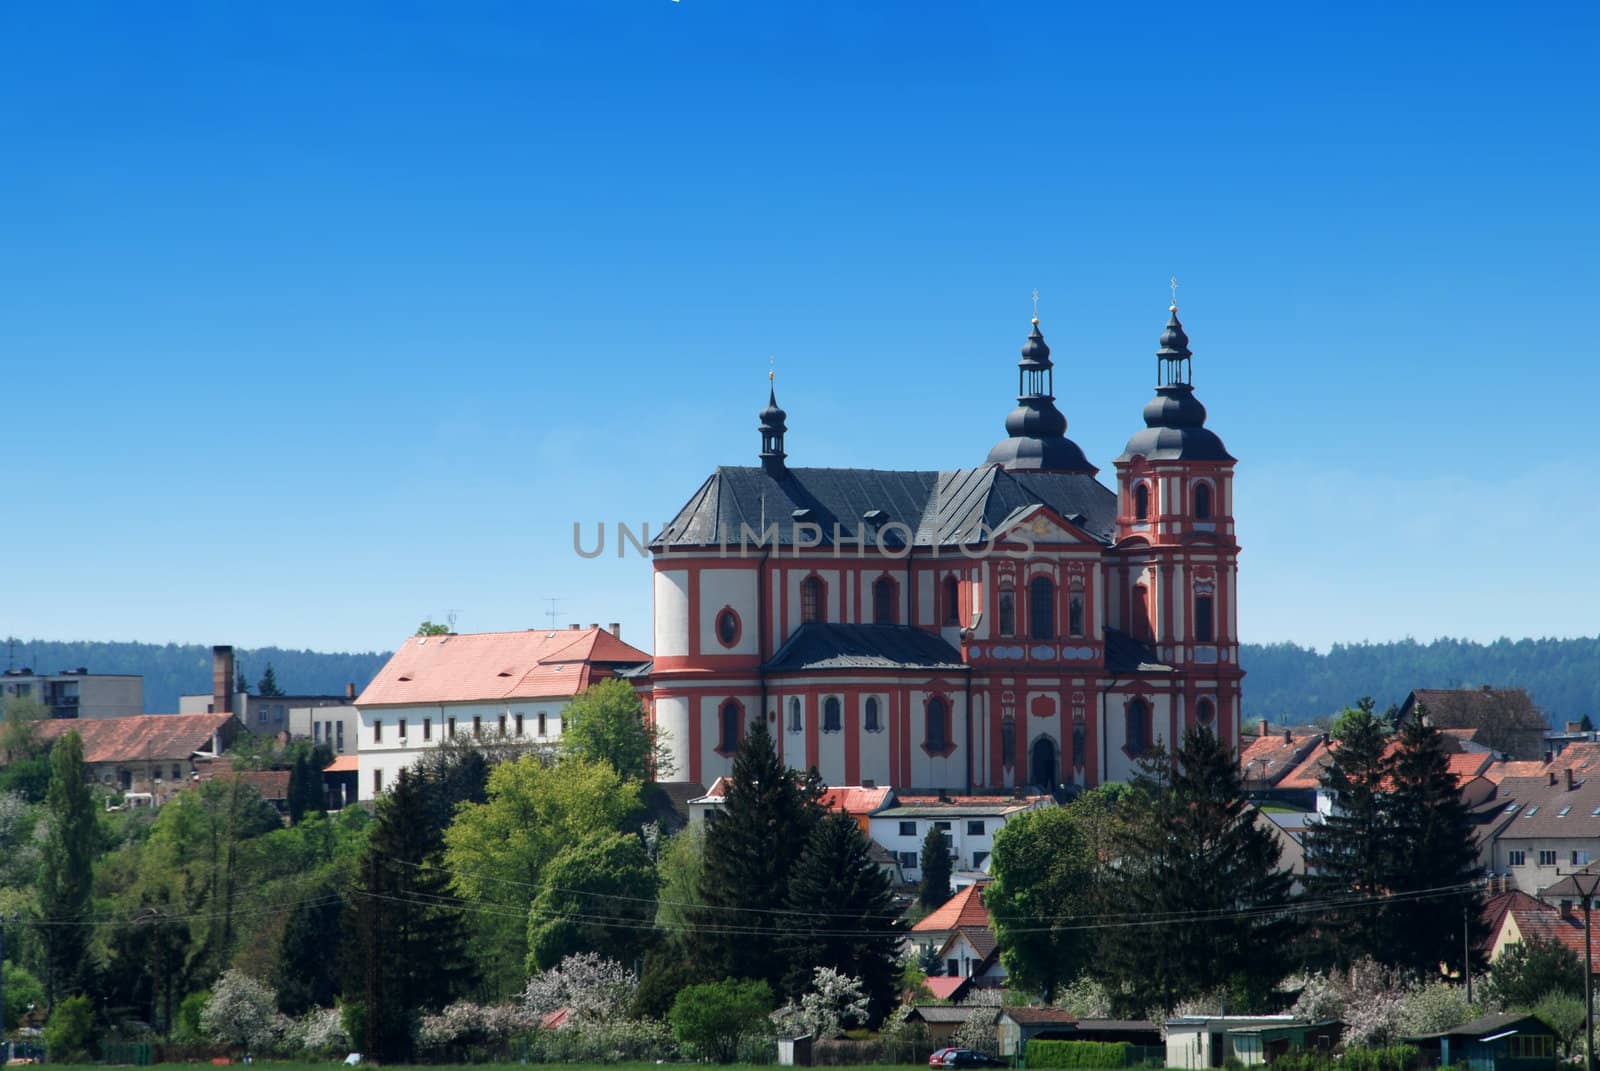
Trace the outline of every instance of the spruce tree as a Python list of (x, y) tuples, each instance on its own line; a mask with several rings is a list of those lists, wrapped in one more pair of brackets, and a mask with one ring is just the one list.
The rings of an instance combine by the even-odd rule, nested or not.
[(952, 867), (950, 838), (936, 825), (930, 829), (923, 842), (920, 859), (922, 878), (919, 901), (922, 906), (931, 910), (948, 901), (952, 895), (951, 880)]
[(797, 774), (782, 765), (764, 720), (755, 721), (736, 755), (723, 809), (708, 816), (700, 890), (704, 905), (693, 913), (693, 923), (702, 933), (693, 951), (699, 968), (708, 976), (761, 979), (780, 990), (787, 966), (763, 935), (772, 929), (770, 911), (785, 902), (792, 865), (821, 817), (816, 778)]
[(70, 732), (57, 741), (50, 756), (51, 775), (45, 801), (49, 824), (40, 867), (39, 890), (47, 1004), (53, 1008), (58, 1001), (82, 990), (90, 929), (83, 924), (91, 902), (94, 860), (100, 848), (100, 832), (91, 792), (85, 780), (83, 743), (77, 732)]
[(1435, 976), (1441, 964), (1460, 967), (1463, 954), (1463, 925), (1468, 929), (1469, 948), (1485, 935), (1477, 847), (1469, 809), (1461, 797), (1456, 777), (1451, 773), (1441, 731), (1428, 723), (1421, 703), (1401, 727), (1390, 765), (1389, 831), (1385, 839), (1389, 890), (1394, 896), (1385, 907), (1382, 940), (1386, 962), (1419, 975)]
[(1280, 908), (1288, 907), (1293, 876), (1279, 867), (1280, 846), (1271, 832), (1256, 825), (1254, 810), (1244, 801), (1236, 757), (1207, 727), (1190, 728), (1172, 762), (1159, 751), (1143, 764), (1129, 799), (1129, 834), (1112, 889), (1125, 925), (1105, 928), (1097, 969), (1127, 1011), (1156, 1005), (1169, 1010), (1180, 1000), (1219, 988), (1227, 990), (1239, 1011), (1263, 1007), (1287, 969), (1292, 922)]
[(898, 951), (903, 929), (894, 904), (890, 879), (870, 856), (868, 840), (851, 816), (835, 813), (819, 820), (791, 874), (785, 914), (780, 917), (780, 948), (788, 965), (784, 992), (796, 998), (808, 991), (816, 967), (829, 967), (861, 980), (869, 1002), (871, 1024), (879, 1023), (894, 1006), (900, 975)]
[(345, 991), (363, 993), (366, 1012), (365, 1050), (384, 1063), (408, 1062), (413, 1051), (412, 1020), (419, 1010), (434, 1013), (462, 993), (471, 980), (472, 972), (466, 953), (464, 929), (445, 871), (436, 868), (442, 846), (440, 830), (430, 819), (433, 808), (428, 798), (437, 787), (412, 771), (402, 771), (394, 786), (378, 803), (376, 819), (357, 879), (354, 916), (362, 921), (356, 931), (355, 967), (360, 971), (359, 982)]
[(1371, 698), (1364, 698), (1336, 719), (1332, 747), (1332, 760), (1321, 782), (1331, 796), (1332, 811), (1308, 828), (1305, 838), (1308, 895), (1313, 899), (1335, 901), (1348, 905), (1320, 912), (1315, 919), (1317, 946), (1310, 951), (1312, 959), (1343, 968), (1365, 957), (1382, 956), (1381, 900), (1387, 886), (1389, 811), (1384, 797), (1388, 727), (1376, 713)]

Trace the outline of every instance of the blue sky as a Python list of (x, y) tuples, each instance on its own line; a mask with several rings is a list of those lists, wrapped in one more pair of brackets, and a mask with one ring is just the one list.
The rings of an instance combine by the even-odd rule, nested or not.
[(1107, 477), (1148, 396), (1170, 274), (1178, 274), (1199, 392), (1238, 465), (1242, 628), (1251, 642), (1593, 634), (1600, 573), (1584, 561), (1600, 516), (1594, 467), (1600, 99), (1589, 49), (1600, 22), (1596, 5), (1094, 5), (588, 0), (570, 3), (9, 4), (0, 9), (0, 417), (9, 502), (0, 633), (374, 649), (453, 609), (463, 631), (542, 626), (552, 596), (560, 623), (621, 620), (626, 638), (648, 643), (651, 586), (645, 561), (576, 558), (571, 525), (666, 520), (715, 465), (753, 463), (769, 354), (775, 355), (793, 464), (950, 469), (979, 462), (1002, 431), (1034, 286), (1072, 434)]

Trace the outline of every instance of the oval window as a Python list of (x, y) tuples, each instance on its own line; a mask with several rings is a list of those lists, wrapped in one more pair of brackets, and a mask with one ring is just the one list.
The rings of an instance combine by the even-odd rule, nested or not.
[(741, 630), (740, 620), (736, 612), (730, 608), (724, 608), (718, 615), (716, 621), (716, 632), (719, 642), (726, 647), (732, 647), (738, 642)]

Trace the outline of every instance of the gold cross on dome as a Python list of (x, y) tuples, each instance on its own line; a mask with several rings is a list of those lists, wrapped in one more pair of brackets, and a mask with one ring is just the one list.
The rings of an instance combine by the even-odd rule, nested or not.
[(1039, 289), (1032, 288), (1033, 319), (1037, 322), (1038, 314)]
[(1179, 284), (1175, 275), (1171, 277), (1170, 283), (1172, 295), (1172, 305), (1175, 310), (1176, 307), (1176, 294)]

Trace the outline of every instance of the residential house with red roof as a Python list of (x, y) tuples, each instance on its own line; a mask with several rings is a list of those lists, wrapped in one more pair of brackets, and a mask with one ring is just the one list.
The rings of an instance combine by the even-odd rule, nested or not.
[(1314, 750), (1327, 742), (1327, 732), (1317, 727), (1284, 728), (1281, 732), (1272, 732), (1266, 720), (1262, 719), (1259, 733), (1240, 751), (1239, 762), (1243, 788), (1254, 798), (1271, 797), (1279, 784), (1309, 758)]
[(949, 900), (912, 926), (910, 942), (922, 948), (934, 948), (943, 964), (945, 978), (972, 979), (975, 985), (999, 986), (1003, 984), (1007, 972), (999, 959), (997, 944), (988, 910), (982, 901), (987, 882), (965, 886)]
[(88, 719), (50, 719), (38, 724), (40, 740), (52, 742), (69, 733), (75, 733), (82, 739), (87, 778), (127, 797), (149, 797), (142, 802), (159, 804), (195, 779), (205, 763), (226, 751), (242, 727), (230, 713), (217, 714), (157, 714)]
[(358, 713), (359, 796), (363, 801), (374, 798), (392, 784), (397, 774), (446, 740), (456, 737), (498, 742), (554, 745), (561, 735), (562, 714), (571, 701), (592, 684), (648, 663), (650, 655), (622, 641), (615, 631), (594, 627), (408, 637), (354, 703)]
[(1399, 714), (1402, 720), (1410, 717), (1420, 704), (1430, 723), (1443, 729), (1476, 729), (1475, 741), (1513, 759), (1536, 760), (1545, 757), (1546, 747), (1544, 737), (1550, 726), (1524, 689), (1516, 688), (1494, 688), (1486, 685), (1479, 688), (1451, 689), (1418, 689), (1411, 692), (1401, 706)]

